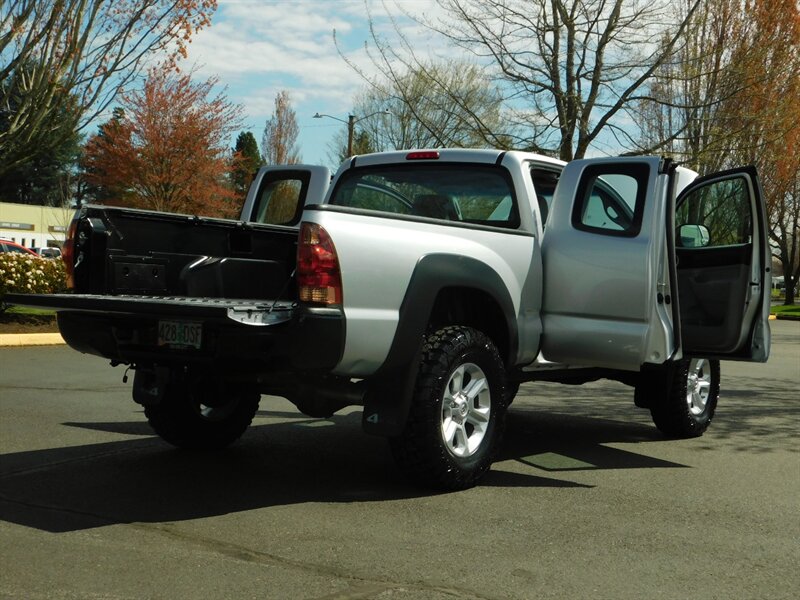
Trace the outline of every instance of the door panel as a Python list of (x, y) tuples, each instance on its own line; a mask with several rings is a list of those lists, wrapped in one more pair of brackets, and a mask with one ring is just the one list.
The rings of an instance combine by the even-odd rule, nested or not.
[(756, 360), (766, 360), (769, 350), (769, 328), (767, 320), (769, 305), (769, 274), (764, 213), (756, 171), (751, 167), (716, 174), (699, 179), (685, 190), (677, 200), (675, 214), (677, 275), (683, 355)]
[(746, 294), (749, 271), (749, 265), (739, 264), (688, 268), (678, 266), (678, 281), (684, 349), (691, 349), (695, 352), (720, 352), (740, 345), (742, 308), (746, 303)]
[(663, 362), (672, 351), (669, 327), (663, 321), (671, 318), (669, 311), (657, 306), (662, 265), (667, 263), (665, 234), (667, 177), (659, 172), (661, 162), (657, 157), (578, 160), (568, 164), (559, 179), (542, 242), (544, 276), (542, 353), (548, 361), (637, 371), (643, 362)]

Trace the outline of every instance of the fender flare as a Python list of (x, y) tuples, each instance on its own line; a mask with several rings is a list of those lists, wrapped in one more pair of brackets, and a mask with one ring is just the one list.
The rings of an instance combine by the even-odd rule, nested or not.
[(365, 432), (385, 436), (399, 435), (403, 430), (408, 414), (421, 355), (423, 340), (437, 296), (443, 289), (453, 287), (466, 287), (484, 292), (496, 301), (502, 311), (507, 329), (508, 345), (505, 349), (508, 363), (513, 363), (517, 355), (518, 339), (516, 315), (511, 297), (505, 284), (499, 274), (485, 263), (473, 258), (447, 254), (429, 254), (420, 259), (415, 268), (399, 310), (398, 324), (393, 341), (385, 361), (369, 379), (364, 402), (362, 425)]

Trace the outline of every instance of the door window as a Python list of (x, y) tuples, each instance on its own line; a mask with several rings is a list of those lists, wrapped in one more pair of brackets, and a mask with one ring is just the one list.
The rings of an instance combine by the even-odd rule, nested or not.
[(572, 222), (577, 229), (600, 234), (633, 237), (639, 233), (644, 205), (649, 169), (646, 164), (634, 164), (618, 165), (599, 165), (588, 167), (582, 177), (573, 211)]
[(750, 200), (748, 184), (744, 177), (736, 177), (710, 183), (689, 193), (676, 209), (676, 246), (686, 248), (730, 246), (750, 243), (752, 236), (752, 226)]

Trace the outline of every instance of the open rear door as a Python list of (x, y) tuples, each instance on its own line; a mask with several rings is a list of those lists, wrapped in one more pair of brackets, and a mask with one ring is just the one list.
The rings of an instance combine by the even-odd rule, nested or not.
[(700, 178), (682, 191), (675, 204), (675, 253), (681, 334), (681, 348), (684, 356), (745, 360), (762, 362), (767, 360), (770, 347), (770, 333), (768, 321), (771, 283), (770, 270), (771, 262), (767, 239), (765, 209), (755, 167), (745, 167)]

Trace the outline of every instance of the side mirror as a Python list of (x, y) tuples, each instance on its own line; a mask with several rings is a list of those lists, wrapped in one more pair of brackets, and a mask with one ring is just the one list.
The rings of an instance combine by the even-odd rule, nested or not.
[(686, 224), (679, 227), (677, 239), (678, 246), (686, 248), (693, 248), (704, 247), (708, 245), (710, 241), (710, 235), (708, 229), (703, 225)]

